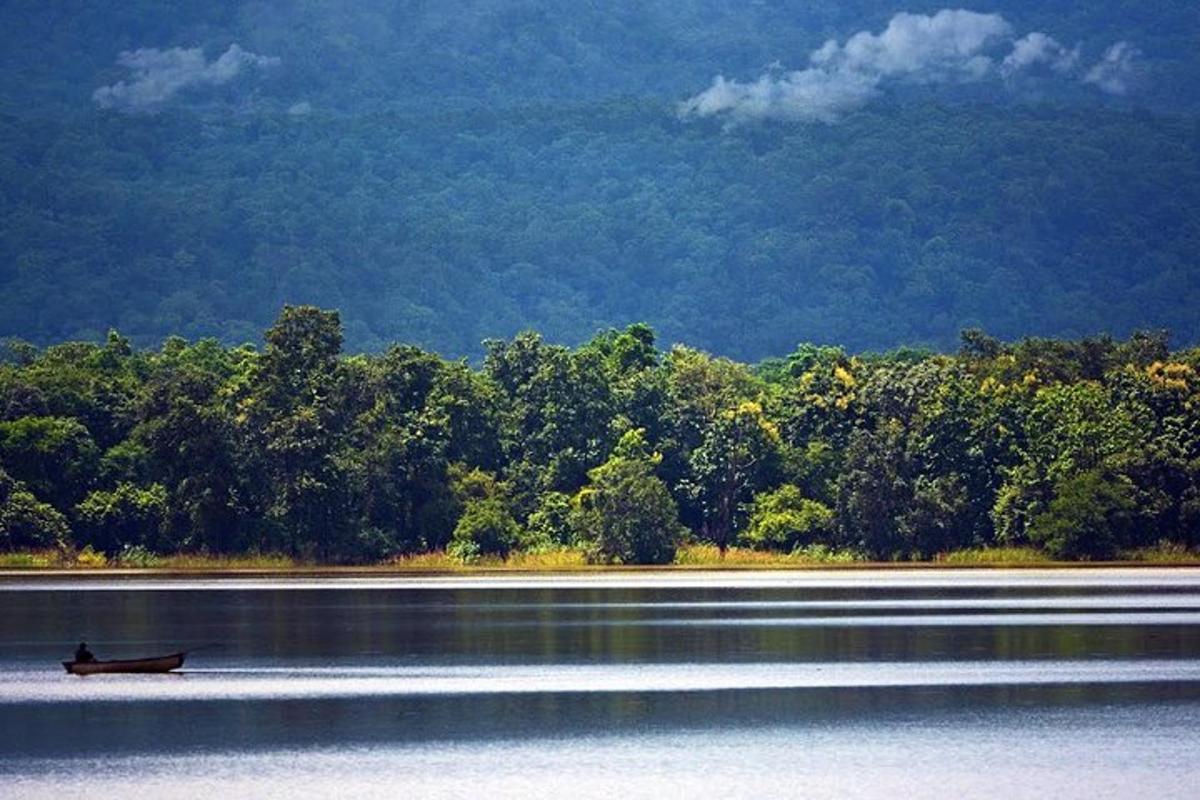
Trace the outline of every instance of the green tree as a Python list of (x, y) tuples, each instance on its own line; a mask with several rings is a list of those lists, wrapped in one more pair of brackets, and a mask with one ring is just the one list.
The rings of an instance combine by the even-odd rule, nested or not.
[(38, 500), (21, 482), (15, 480), (0, 468), (0, 551), (34, 550), (52, 548), (63, 549), (69, 541), (70, 531), (65, 517), (51, 506)]
[(86, 427), (76, 419), (59, 417), (24, 417), (20, 419), (0, 423), (0, 462), (14, 478), (26, 484), (30, 490), (59, 509), (70, 509), (95, 482), (98, 463), (98, 449)]
[(286, 306), (277, 321), (266, 333), (267, 348), (249, 385), (249, 395), (242, 403), (242, 428), (251, 447), (256, 472), (260, 477), (258, 489), (266, 517), (279, 532), (284, 546), (293, 553), (328, 559), (337, 558), (351, 535), (346, 509), (347, 487), (344, 464), (339, 458), (346, 421), (344, 410), (337, 405), (337, 386), (342, 335), (339, 315), (309, 306)]
[(572, 533), (570, 524), (571, 506), (571, 499), (569, 495), (558, 492), (547, 492), (541, 496), (537, 509), (529, 516), (527, 523), (526, 542), (524, 549), (536, 551), (568, 546), (572, 543)]
[(578, 492), (572, 502), (571, 526), (577, 541), (585, 543), (591, 559), (601, 563), (646, 564), (664, 564), (673, 561), (677, 545), (686, 532), (678, 520), (678, 509), (666, 486), (653, 472), (661, 458), (647, 452), (641, 432), (634, 430), (624, 435), (612, 457), (602, 465), (589, 471), (589, 484)]
[(777, 428), (765, 415), (761, 406), (752, 402), (745, 402), (736, 407), (720, 413), (706, 430), (701, 444), (691, 453), (688, 489), (701, 511), (701, 536), (714, 544), (724, 553), (744, 524), (755, 492), (767, 486), (777, 477), (779, 464), (779, 436)]
[(1046, 511), (1034, 518), (1028, 536), (1033, 542), (1041, 544), (1053, 557), (1064, 559), (1102, 559), (1114, 556), (1128, 532), (1131, 514), (1135, 507), (1130, 486), (1127, 482), (1097, 470), (1090, 470), (1062, 478), (1054, 486), (1054, 496)]
[(817, 501), (804, 497), (799, 488), (792, 485), (784, 485), (773, 491), (759, 494), (754, 501), (748, 526), (739, 539), (754, 548), (790, 552), (798, 547), (810, 544), (827, 542), (834, 533), (834, 515), (831, 509)]
[(127, 547), (141, 546), (153, 550), (161, 550), (161, 536), (167, 517), (167, 491), (161, 484), (138, 486), (130, 484), (121, 484), (112, 490), (92, 491), (76, 508), (81, 543), (112, 555)]
[(521, 529), (501, 500), (495, 497), (469, 501), (463, 514), (455, 527), (448, 550), (448, 554), (465, 562), (473, 562), (484, 556), (497, 556), (505, 559), (518, 546), (521, 536)]

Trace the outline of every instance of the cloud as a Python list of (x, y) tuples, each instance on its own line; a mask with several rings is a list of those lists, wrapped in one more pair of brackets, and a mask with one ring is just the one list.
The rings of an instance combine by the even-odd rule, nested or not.
[(213, 62), (207, 61), (201, 48), (173, 48), (165, 50), (146, 48), (122, 52), (116, 62), (130, 71), (130, 78), (95, 90), (91, 98), (102, 108), (131, 112), (153, 110), (167, 102), (182, 90), (196, 86), (214, 86), (230, 82), (246, 69), (274, 67), (281, 62), (278, 58), (258, 55), (245, 50), (235, 43)]
[(312, 105), (307, 101), (301, 101), (291, 105), (287, 110), (287, 114), (294, 117), (305, 116), (312, 112)]
[(999, 15), (957, 10), (943, 10), (931, 16), (903, 13), (895, 15), (882, 33), (859, 32), (841, 44), (831, 39), (809, 56), (810, 67), (782, 75), (768, 74), (749, 84), (717, 77), (709, 89), (682, 103), (680, 110), (684, 116), (708, 116), (725, 113), (735, 119), (774, 118), (832, 122), (844, 113), (865, 104), (886, 80), (906, 80), (926, 83), (976, 80), (991, 70), (992, 62), (983, 49), (1009, 33), (1009, 24)]
[(1078, 70), (1081, 59), (1080, 48), (1068, 49), (1052, 37), (1040, 32), (1033, 32), (1014, 42), (1012, 51), (1003, 61), (1000, 68), (1004, 77), (1010, 77), (1019, 71), (1043, 65), (1060, 74), (1071, 74)]
[[(771, 70), (753, 82), (741, 82), (718, 75), (708, 89), (679, 104), (678, 111), (683, 118), (723, 115), (733, 123), (757, 119), (835, 122), (846, 113), (864, 105), (888, 83), (967, 83), (999, 76), (1010, 78), (1022, 71), (1039, 67), (1093, 84), (1110, 93), (1124, 94), (1130, 83), (1136, 50), (1121, 42), (1109, 49), (1102, 61), (1084, 74), (1079, 47), (1069, 49), (1047, 34), (1036, 31), (1014, 41), (1012, 27), (1002, 16), (945, 8), (931, 15), (897, 13), (882, 32), (859, 31), (842, 43), (831, 39), (809, 55), (807, 68), (790, 72)], [(997, 65), (996, 57), (1007, 45), (1009, 52)]]
[(1114, 44), (1106, 52), (1101, 61), (1091, 68), (1083, 78), (1085, 82), (1095, 85), (1102, 90), (1111, 94), (1125, 95), (1131, 87), (1135, 76), (1135, 61), (1142, 53), (1127, 42), (1122, 41)]
[(942, 10), (931, 16), (903, 13), (896, 14), (882, 33), (877, 35), (865, 31), (855, 34), (842, 45), (831, 39), (810, 57), (813, 68), (887, 77), (903, 76), (926, 80), (974, 79), (990, 67), (990, 59), (981, 54), (985, 47), (1009, 33), (1010, 26), (1001, 16), (961, 10)]

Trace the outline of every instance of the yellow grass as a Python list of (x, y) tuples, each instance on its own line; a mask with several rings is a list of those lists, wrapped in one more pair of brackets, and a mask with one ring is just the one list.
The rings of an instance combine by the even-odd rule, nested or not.
[(1131, 561), (1160, 564), (1200, 564), (1200, 552), (1177, 543), (1162, 542), (1155, 546), (1138, 549), (1123, 554), (1124, 558)]
[(36, 552), (0, 553), (0, 568), (18, 569), (63, 567), (63, 555), (57, 551), (42, 551)]
[(588, 565), (582, 550), (564, 549), (539, 553), (513, 553), (507, 560), (496, 557), (484, 557), (470, 564), (466, 564), (442, 551), (401, 556), (392, 559), (383, 566), (400, 571), (429, 572), (458, 572), (478, 570), (515, 570), (548, 571), (580, 569)]
[(674, 563), (681, 566), (780, 568), (811, 565), (824, 565), (856, 563), (862, 560), (850, 552), (833, 550), (820, 546), (807, 547), (788, 553), (755, 550), (730, 546), (722, 556), (717, 546), (704, 544), (691, 544), (679, 548)]
[(995, 566), (1050, 563), (1052, 559), (1044, 553), (1033, 548), (1023, 547), (983, 547), (938, 554), (934, 559), (936, 563), (948, 565), (984, 565)]
[(159, 557), (154, 568), (172, 570), (280, 570), (295, 569), (307, 565), (283, 554), (250, 554), (226, 556), (199, 554), (178, 554)]

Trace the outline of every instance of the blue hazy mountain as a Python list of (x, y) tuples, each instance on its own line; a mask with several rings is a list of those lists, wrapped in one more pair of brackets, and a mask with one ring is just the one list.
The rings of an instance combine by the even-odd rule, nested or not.
[(342, 308), (350, 347), (375, 348), (398, 338), (454, 354), (476, 355), (479, 340), (533, 326), (557, 341), (578, 342), (599, 328), (645, 319), (664, 335), (744, 359), (786, 352), (799, 340), (832, 341), (856, 348), (952, 344), (960, 328), (979, 325), (998, 335), (1124, 333), (1138, 327), (1169, 327), (1182, 342), (1198, 341), (1200, 226), (1200, 16), (1189, 2), (1039, 4), (1028, 0), (954, 6), (850, 2), (659, 0), (638, 3), (461, 1), (36, 3), (17, 0), (0, 9), (0, 333), (40, 341), (95, 337), (111, 326), (145, 344), (171, 333), (251, 340), (287, 301)]

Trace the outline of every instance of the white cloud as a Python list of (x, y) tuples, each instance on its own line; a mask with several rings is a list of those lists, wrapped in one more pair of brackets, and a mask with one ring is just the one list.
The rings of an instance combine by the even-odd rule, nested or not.
[(978, 80), (992, 70), (993, 63), (983, 50), (1008, 34), (1011, 26), (999, 15), (957, 10), (942, 10), (931, 16), (903, 13), (895, 15), (882, 33), (859, 32), (841, 44), (831, 39), (809, 56), (810, 67), (778, 76), (768, 74), (749, 84), (718, 77), (710, 88), (684, 102), (680, 110), (685, 115), (704, 116), (725, 113), (734, 118), (775, 118), (830, 121), (867, 102), (885, 80), (934, 82)]
[(1124, 95), (1130, 90), (1135, 74), (1135, 62), (1141, 53), (1127, 42), (1121, 41), (1111, 46), (1106, 52), (1102, 60), (1090, 69), (1084, 77), (1084, 81), (1095, 85), (1102, 90), (1111, 94)]
[[(678, 105), (682, 117), (724, 116), (734, 123), (754, 119), (778, 119), (830, 122), (865, 104), (888, 83), (964, 83), (1002, 76), (1009, 79), (1024, 70), (1042, 67), (1059, 75), (1083, 80), (1113, 94), (1124, 94), (1130, 86), (1136, 50), (1123, 41), (1109, 49), (1101, 62), (1084, 72), (1079, 47), (1069, 49), (1045, 33), (1033, 32), (1014, 40), (1012, 26), (1001, 16), (946, 8), (931, 15), (897, 13), (882, 32), (859, 31), (842, 43), (831, 39), (809, 55), (806, 69), (781, 73), (775, 69), (748, 83), (717, 76), (710, 87)], [(1009, 52), (998, 65), (995, 58), (1007, 44)]]
[(1012, 52), (1005, 58), (1001, 65), (1001, 71), (1007, 78), (1022, 70), (1044, 65), (1060, 74), (1071, 74), (1078, 69), (1081, 58), (1079, 46), (1069, 50), (1055, 39), (1041, 32), (1032, 32), (1014, 43)]
[(218, 85), (231, 81), (246, 69), (271, 67), (280, 64), (279, 58), (258, 55), (245, 50), (235, 43), (213, 62), (207, 61), (201, 48), (173, 48), (165, 50), (146, 48), (122, 52), (116, 62), (130, 71), (130, 78), (98, 89), (91, 96), (100, 107), (126, 111), (140, 111), (156, 109), (184, 89), (195, 86)]

